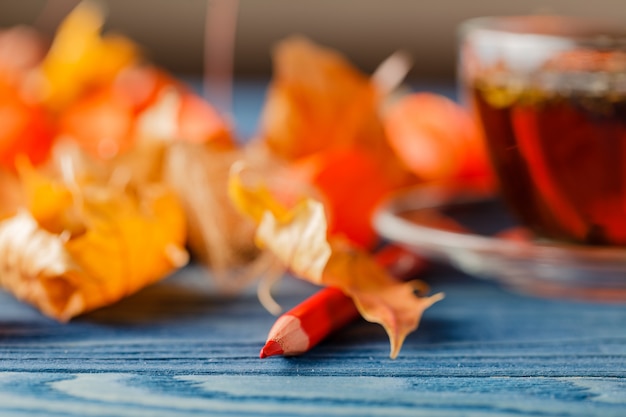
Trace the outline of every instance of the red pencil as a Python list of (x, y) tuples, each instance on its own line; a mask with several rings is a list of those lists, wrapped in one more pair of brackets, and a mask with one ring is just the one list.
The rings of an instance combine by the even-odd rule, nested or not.
[[(292, 356), (301, 354), (311, 349), (332, 332), (345, 326), (360, 316), (351, 298), (345, 295), (340, 289), (328, 287), (321, 290), (277, 319), (270, 331), (266, 343), (259, 354), (261, 358), (276, 355)], [(394, 245), (389, 245), (378, 252), (375, 256), (378, 263), (388, 269), (389, 272), (400, 279), (411, 277), (425, 268), (425, 261), (414, 254)]]

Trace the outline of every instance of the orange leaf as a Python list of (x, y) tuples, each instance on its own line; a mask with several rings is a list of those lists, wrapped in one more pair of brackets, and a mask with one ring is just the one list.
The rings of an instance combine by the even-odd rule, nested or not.
[(95, 183), (67, 183), (55, 181), (25, 167), (22, 171), (25, 190), (29, 201), (28, 209), (0, 223), (0, 268), (3, 272), (0, 283), (19, 298), (36, 305), (43, 313), (64, 322), (77, 315), (112, 303), (165, 276), (187, 262), (187, 255), (184, 249), (185, 225), (182, 209), (174, 195), (159, 185), (145, 185), (139, 189), (122, 190)]
[(298, 159), (292, 163), (292, 169), (298, 178), (315, 186), (323, 196), (329, 215), (329, 230), (331, 234), (343, 235), (354, 243), (364, 248), (372, 248), (377, 240), (377, 236), (372, 226), (372, 215), (376, 207), (388, 193), (398, 188), (402, 183), (389, 175), (384, 164), (377, 155), (365, 149), (354, 146), (349, 148), (339, 148), (314, 154), (308, 157)]
[(388, 143), (379, 114), (381, 97), (395, 84), (388, 79), (389, 69), (405, 68), (404, 59), (392, 59), (373, 79), (360, 72), (344, 57), (336, 51), (319, 46), (302, 37), (291, 37), (279, 43), (274, 52), (274, 77), (268, 93), (261, 120), (261, 140), (273, 153), (293, 163), (294, 170), (301, 179), (319, 189), (329, 210), (331, 233), (342, 234), (363, 247), (372, 247), (377, 240), (370, 224), (374, 207), (384, 195), (391, 191), (414, 182), (415, 178), (398, 159)]
[(378, 92), (373, 82), (349, 63), (345, 58), (335, 51), (321, 47), (303, 38), (293, 37), (280, 42), (274, 50), (274, 77), (269, 89), (261, 118), (261, 136), (276, 154), (287, 159), (297, 158), (330, 148), (357, 145), (381, 153), (388, 157), (393, 157), (385, 140), (382, 126), (378, 114)]
[(40, 106), (27, 102), (14, 86), (5, 85), (0, 81), (0, 122), (2, 126), (0, 130), (0, 167), (4, 167), (10, 170), (14, 170), (15, 159), (20, 155), (24, 155), (34, 164), (39, 164), (46, 160), (49, 154), (53, 136), (51, 125), (45, 112)]
[(134, 122), (133, 108), (130, 102), (120, 95), (115, 93), (109, 88), (103, 88), (86, 95), (70, 104), (66, 110), (61, 114), (59, 125), (60, 135), (66, 136), (78, 142), (85, 151), (92, 156), (103, 159), (108, 159), (126, 151), (133, 145), (133, 138), (131, 134)]
[(127, 151), (142, 142), (169, 142), (177, 139), (198, 143), (210, 143), (225, 148), (234, 148), (234, 140), (227, 124), (210, 104), (181, 86), (178, 82), (155, 69), (131, 67), (127, 69), (112, 81), (88, 92), (68, 105), (60, 115), (59, 128), (59, 136), (70, 138), (79, 143), (82, 149), (97, 159), (110, 159)]
[(139, 114), (135, 130), (135, 135), (139, 140), (150, 141), (169, 141), (177, 139), (198, 143), (210, 143), (225, 148), (233, 148), (235, 143), (227, 123), (208, 102), (183, 88), (173, 85), (162, 88), (159, 92), (154, 103)]
[[(235, 202), (241, 211), (249, 214), (259, 222), (256, 237), (259, 246), (269, 251), (297, 276), (316, 284), (338, 287), (352, 298), (360, 313), (366, 320), (381, 324), (388, 333), (391, 344), (391, 358), (396, 357), (407, 334), (416, 329), (424, 310), (443, 297), (441, 293), (428, 297), (416, 297), (414, 293), (416, 286), (416, 282), (398, 282), (377, 264), (370, 255), (353, 247), (343, 240), (328, 238), (326, 217), (323, 205), (312, 199), (307, 199), (298, 204), (291, 210), (280, 206), (261, 186), (242, 190), (244, 184), (238, 179), (235, 171), (230, 183), (231, 195), (245, 195), (247, 198), (236, 198)], [(263, 213), (259, 219), (258, 212)]]
[[(174, 138), (196, 143), (205, 143), (209, 142), (231, 149), (235, 144), (230, 127), (226, 121), (211, 104), (187, 88), (180, 82), (162, 70), (148, 65), (128, 67), (116, 77), (112, 86), (113, 93), (132, 107), (134, 114), (138, 116), (139, 121), (135, 136), (149, 136), (153, 135), (159, 138), (172, 139)], [(164, 130), (150, 128), (150, 124), (158, 124), (161, 117), (171, 124), (171, 128)]]
[(177, 81), (163, 70), (151, 65), (143, 64), (141, 65), (135, 65), (124, 68), (114, 79), (111, 87), (115, 95), (130, 103), (135, 114), (139, 114), (147, 108), (155, 103), (162, 90), (166, 88), (180, 85)]
[(23, 197), (19, 182), (14, 172), (9, 172), (1, 168), (0, 169), (0, 220), (1, 220), (14, 214), (22, 202)]
[(181, 95), (181, 100), (178, 118), (179, 129), (178, 134), (179, 138), (190, 142), (201, 143), (210, 142), (233, 148), (234, 142), (229, 127), (225, 121), (218, 113), (214, 107), (200, 97), (184, 90)]
[(347, 294), (351, 296), (363, 318), (369, 321), (381, 324), (388, 334), (390, 341), (390, 357), (396, 358), (407, 335), (418, 328), (422, 315), (425, 310), (444, 297), (441, 292), (428, 297), (415, 295), (416, 290), (421, 292), (428, 287), (419, 281), (399, 282), (378, 265), (372, 257), (367, 253), (340, 245), (333, 245), (333, 254), (327, 264), (321, 284), (340, 288)]

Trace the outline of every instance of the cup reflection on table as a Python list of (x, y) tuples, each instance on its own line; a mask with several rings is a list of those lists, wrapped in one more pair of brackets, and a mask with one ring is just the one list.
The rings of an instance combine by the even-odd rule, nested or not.
[(562, 17), (529, 16), (513, 17), (479, 18), (464, 23), (461, 28), (459, 78), (467, 103), (484, 131), (491, 159), (500, 183), (501, 194), (520, 221), (541, 236), (563, 241), (594, 245), (626, 245), (626, 31), (620, 31), (601, 23)]

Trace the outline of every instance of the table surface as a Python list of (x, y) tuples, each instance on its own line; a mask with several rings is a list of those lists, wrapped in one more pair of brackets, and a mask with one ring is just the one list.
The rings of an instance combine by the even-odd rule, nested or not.
[[(419, 330), (409, 336), (397, 360), (388, 359), (389, 343), (381, 326), (359, 321), (331, 337), (305, 355), (291, 358), (275, 357), (259, 360), (258, 353), (275, 318), (262, 308), (252, 288), (237, 297), (222, 297), (214, 291), (205, 270), (193, 265), (115, 305), (78, 318), (67, 324), (56, 323), (6, 294), (0, 292), (0, 416), (141, 416), (244, 415), (301, 416), (338, 415), (423, 416), (626, 416), (626, 306), (535, 298), (509, 292), (490, 282), (466, 276), (446, 266), (437, 266), (423, 277), (437, 291), (444, 291), (447, 298), (426, 311)], [(248, 135), (262, 101), (262, 85), (241, 83), (235, 94), (235, 115), (247, 121)], [(276, 299), (288, 309), (316, 290), (310, 285), (287, 276), (276, 290)]]

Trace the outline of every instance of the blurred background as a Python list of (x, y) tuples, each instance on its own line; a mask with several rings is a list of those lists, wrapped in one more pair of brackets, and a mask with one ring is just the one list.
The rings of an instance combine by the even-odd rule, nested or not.
[[(626, 25), (626, 3), (622, 0), (535, 0), (513, 1), (491, 0), (443, 0), (431, 1), (407, 0), (239, 0), (235, 44), (234, 70), (236, 75), (250, 77), (267, 77), (271, 71), (270, 49), (276, 41), (290, 34), (303, 34), (320, 43), (340, 50), (363, 71), (371, 72), (379, 62), (397, 49), (409, 50), (415, 60), (415, 66), (411, 74), (412, 79), (450, 80), (454, 77), (456, 32), (460, 22), (467, 18), (485, 15), (537, 14), (544, 13), (607, 18)], [(151, 60), (180, 75), (193, 75), (202, 73), (205, 22), (212, 0), (101, 0), (108, 10), (107, 28), (122, 32), (143, 46)], [(1, 0), (0, 5), (0, 26), (6, 27), (21, 23), (35, 25), (44, 32), (51, 33), (62, 18), (77, 2), (73, 0)]]

